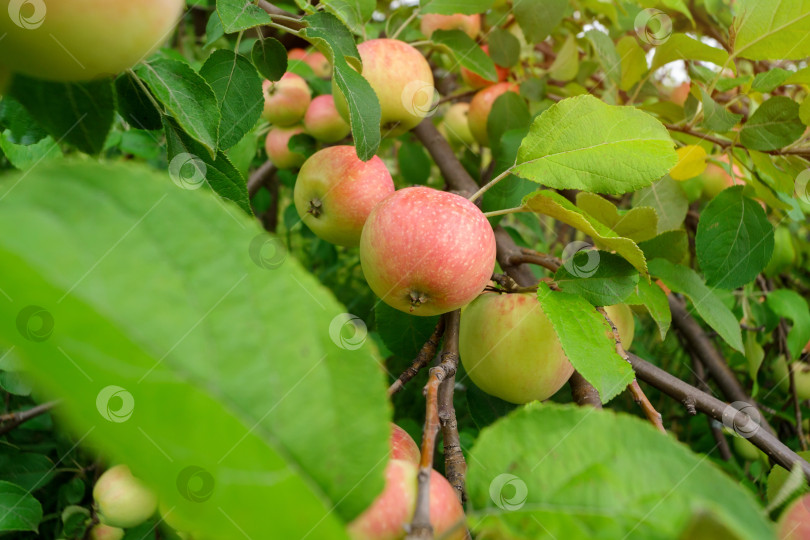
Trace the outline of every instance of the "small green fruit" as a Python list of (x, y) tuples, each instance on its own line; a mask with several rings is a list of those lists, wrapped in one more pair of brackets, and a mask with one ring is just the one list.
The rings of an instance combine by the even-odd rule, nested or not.
[(118, 465), (109, 469), (99, 478), (94, 487), (93, 494), (102, 522), (112, 527), (131, 528), (141, 524), (154, 514), (157, 508), (157, 496), (139, 480), (133, 476), (128, 466), (124, 465)]

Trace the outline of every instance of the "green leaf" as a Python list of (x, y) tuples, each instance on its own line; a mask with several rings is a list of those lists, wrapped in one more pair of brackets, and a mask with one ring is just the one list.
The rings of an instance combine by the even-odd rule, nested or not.
[(581, 250), (574, 253), (558, 270), (554, 276), (554, 280), (563, 292), (579, 295), (595, 306), (608, 306), (622, 303), (634, 290), (639, 280), (638, 273), (625, 259), (607, 252)]
[(795, 73), (778, 67), (773, 67), (767, 71), (757, 74), (754, 78), (751, 88), (751, 90), (764, 93), (767, 93), (772, 91), (783, 84)]
[(732, 44), (735, 56), (752, 60), (798, 60), (810, 56), (810, 3), (806, 0), (790, 0), (780, 1), (777, 5), (757, 0), (741, 0), (735, 4), (735, 38)]
[(702, 101), (704, 111), (701, 126), (708, 130), (723, 133), (728, 131), (742, 120), (743, 115), (729, 112), (724, 106), (714, 101), (708, 93), (701, 87)]
[(637, 242), (648, 240), (654, 237), (656, 233), (658, 218), (653, 208), (640, 206), (626, 211), (620, 214), (616, 206), (609, 201), (596, 194), (585, 192), (578, 192), (576, 199), (576, 203), (584, 212), (600, 221), (620, 236), (626, 237)]
[(798, 140), (804, 132), (805, 128), (799, 117), (799, 104), (786, 96), (775, 96), (761, 104), (744, 125), (740, 133), (740, 139), (743, 145), (750, 149), (763, 151), (774, 150), (784, 147)]
[(375, 307), (375, 317), (377, 330), (385, 345), (392, 353), (398, 357), (411, 360), (415, 359), (422, 347), (428, 340), (434, 331), (439, 321), (439, 317), (419, 317), (401, 312), (382, 302), (378, 302)]
[(420, 0), (420, 9), (422, 13), (437, 13), (447, 15), (451, 15), (459, 13), (464, 14), (473, 14), (484, 13), (492, 7), (494, 0)]
[(788, 289), (778, 289), (768, 293), (766, 297), (766, 305), (778, 316), (789, 320), (793, 323), (787, 337), (788, 348), (793, 359), (799, 359), (805, 346), (810, 340), (810, 311), (804, 298), (796, 292)]
[(187, 134), (204, 146), (212, 157), (216, 154), (220, 116), (217, 97), (208, 82), (185, 63), (164, 58), (158, 58), (149, 63), (141, 64), (136, 70), (137, 75), (144, 81), (157, 99), (165, 106), (167, 111)]
[(659, 278), (672, 291), (686, 295), (690, 299), (696, 310), (706, 323), (711, 327), (733, 348), (740, 352), (744, 352), (739, 322), (729, 308), (725, 306), (715, 293), (707, 287), (698, 274), (688, 267), (673, 264), (664, 258), (650, 260), (648, 264), (651, 274)]
[(608, 251), (612, 251), (622, 256), (639, 271), (642, 275), (647, 276), (647, 270), (646, 261), (640, 248), (632, 240), (618, 236), (615, 232), (595, 219), (590, 217), (557, 192), (549, 190), (540, 190), (526, 196), (523, 201), (523, 206), (526, 210), (544, 214), (569, 225), (585, 233), (591, 237), (598, 248)]
[(649, 240), (638, 243), (644, 254), (647, 260), (658, 258), (664, 258), (675, 264), (681, 263), (686, 256), (689, 250), (689, 243), (687, 233), (682, 230), (673, 230), (664, 232)]
[[(164, 127), (167, 143), (167, 158), (169, 162), (168, 170), (173, 182), (180, 188), (188, 190), (195, 190), (206, 185), (224, 199), (233, 200), (247, 215), (254, 215), (250, 206), (246, 182), (227, 157), (221, 150), (217, 152), (215, 160), (211, 158), (205, 148), (186, 133), (172, 120), (165, 116)], [(230, 212), (225, 207), (223, 211)]]
[(30, 531), (37, 532), (43, 517), (41, 504), (26, 490), (21, 487), (9, 482), (0, 480), (0, 532), (17, 531)]
[(397, 161), (399, 168), (404, 180), (409, 184), (425, 185), (429, 181), (432, 166), (432, 162), (423, 145), (415, 142), (407, 141), (403, 141), (397, 150)]
[(362, 161), (367, 161), (375, 155), (381, 140), (380, 130), (381, 110), (377, 97), (367, 80), (351, 67), (346, 60), (350, 60), (360, 67), (360, 56), (350, 31), (333, 15), (326, 13), (318, 13), (304, 17), (309, 26), (303, 30), (305, 34), (333, 64), (333, 80), (348, 103), (352, 133), (358, 156)]
[(665, 338), (671, 323), (671, 313), (668, 301), (667, 296), (664, 292), (656, 283), (652, 283), (645, 280), (639, 280), (636, 290), (623, 302), (629, 305), (644, 305), (647, 310), (656, 323), (662, 340)]
[(371, 18), (376, 6), (376, 0), (323, 0), (319, 3), (325, 7), (327, 11), (335, 15), (348, 26), (351, 31), (362, 36), (364, 24)]
[(527, 40), (531, 43), (539, 43), (546, 39), (562, 20), (568, 8), (568, 2), (564, 0), (544, 0), (539, 2), (535, 0), (514, 0), (512, 7), (514, 15)]
[(31, 115), (19, 101), (10, 96), (6, 95), (0, 99), (0, 126), (9, 131), (9, 139), (12, 143), (22, 145), (31, 145), (41, 140), (47, 136), (47, 132), (40, 126), (37, 123)]
[(218, 13), (215, 11), (210, 15), (206, 24), (205, 35), (206, 40), (203, 48), (207, 49), (213, 46), (225, 34), (221, 18), (220, 18)]
[(553, 326), (567, 357), (576, 370), (598, 390), (602, 402), (606, 403), (625, 389), (635, 376), (630, 364), (617, 353), (611, 327), (602, 315), (584, 298), (575, 294), (551, 291), (546, 283), (540, 281), (537, 293), (543, 312), (547, 315)]
[(273, 38), (264, 38), (256, 41), (253, 46), (251, 53), (251, 60), (261, 76), (271, 81), (278, 81), (286, 71), (288, 62), (287, 52), (283, 45), (277, 40)]
[(623, 36), (616, 44), (616, 49), (621, 59), (621, 76), (620, 89), (624, 91), (630, 90), (635, 84), (639, 82), (648, 69), (645, 53), (634, 36)]
[(592, 29), (585, 32), (585, 36), (591, 43), (596, 53), (596, 55), (605, 73), (606, 78), (618, 86), (621, 81), (621, 59), (613, 42), (607, 34), (597, 29)]
[[(524, 197), (536, 190), (536, 184), (528, 180), (512, 175), (508, 175), (484, 194), (481, 206), (483, 211), (487, 212), (520, 206)], [(496, 158), (493, 175), (501, 174), (513, 165), (520, 145), (526, 134), (527, 129), (517, 129), (504, 132), (500, 138), (491, 140), (498, 140), (497, 150), (493, 149), (493, 154)], [(490, 217), (491, 222), (496, 224), (502, 216)]]
[(636, 190), (651, 184), (668, 172), (677, 161), (672, 141), (663, 125), (651, 116), (633, 107), (610, 106), (589, 94), (561, 100), (536, 118), (519, 151), (515, 173), (549, 187), (560, 189), (578, 189), (595, 192), (618, 194)]
[[(390, 411), (375, 349), (362, 341), (345, 346), (336, 335), (347, 314), (326, 289), (283, 250), (281, 242), (265, 233), (254, 218), (226, 214), (220, 201), (207, 192), (179, 190), (167, 177), (140, 166), (61, 161), (58, 166), (37, 167), (4, 199), (0, 230), (19, 230), (0, 239), (0, 257), (4, 262), (4, 289), (20, 302), (0, 306), (0, 343), (14, 346), (42, 395), (60, 399), (63, 418), (76, 438), (114, 462), (125, 462), (156, 491), (173, 516), (214, 539), (245, 535), (255, 538), (344, 538), (343, 524), (367, 507), (381, 490), (388, 445)], [(53, 332), (46, 340), (30, 341), (18, 332), (21, 306), (37, 302), (55, 321)], [(279, 513), (272, 519), (255, 519), (270, 508)], [(94, 220), (77, 220), (75, 215), (91, 212)]]
[(482, 431), (471, 452), (467, 485), (472, 513), (471, 526), (478, 537), (524, 540), (550, 539), (581, 540), (589, 539), (668, 540), (683, 537), (679, 534), (687, 525), (696, 507), (708, 508), (719, 514), (739, 537), (746, 540), (773, 539), (772, 525), (749, 490), (717, 467), (705, 456), (695, 454), (673, 437), (664, 436), (646, 421), (623, 413), (547, 403), (533, 403), (519, 409)]
[(765, 213), (759, 204), (743, 195), (743, 186), (735, 186), (724, 190), (711, 200), (701, 214), (697, 229), (695, 244), (697, 258), (709, 286), (730, 289), (735, 289), (753, 280), (764, 269), (771, 257), (774, 246), (774, 233)]
[(56, 466), (52, 461), (42, 454), (30, 452), (22, 452), (12, 449), (4, 449), (0, 454), (0, 477), (21, 487), (27, 491), (32, 492), (43, 487), (53, 479)]
[(233, 33), (258, 26), (266, 25), (272, 22), (272, 19), (268, 13), (259, 7), (252, 0), (216, 0), (216, 8), (225, 33)]
[(477, 43), (465, 33), (460, 30), (437, 30), (431, 35), (431, 39), (435, 44), (443, 46), (452, 52), (457, 62), (463, 67), (468, 69), (490, 81), (497, 81), (497, 75), (493, 59), (483, 51)]
[(728, 54), (724, 49), (712, 47), (685, 34), (679, 33), (674, 33), (665, 41), (656, 47), (655, 54), (651, 66), (651, 70), (655, 70), (664, 65), (677, 60), (700, 61), (710, 62), (719, 66), (723, 66), (728, 59)]
[(216, 95), (221, 115), (218, 131), (219, 138), (218, 145), (219, 149), (226, 150), (241, 140), (253, 127), (260, 118), (264, 103), (261, 80), (256, 70), (249, 60), (228, 50), (221, 49), (214, 52), (206, 61), (200, 70), (200, 74), (209, 84)]
[(24, 171), (29, 169), (45, 160), (53, 159), (62, 157), (62, 151), (52, 138), (48, 136), (33, 144), (27, 145), (22, 145), (16, 144), (11, 141), (12, 136), (10, 130), (6, 130), (0, 133), (0, 149), (11, 164), (16, 168)]
[(509, 31), (500, 28), (496, 28), (488, 34), (489, 57), (498, 65), (504, 67), (512, 67), (519, 62), (521, 46), (520, 41)]
[[(501, 141), (507, 131), (518, 130), (524, 134), (529, 130), (531, 122), (531, 115), (525, 100), (515, 92), (506, 92), (496, 98), (492, 105), (487, 121), (487, 132), (489, 141)], [(500, 155), (501, 145), (496, 143), (493, 147), (493, 155), (497, 160)], [(510, 165), (514, 163), (514, 154), (512, 154)]]
[(579, 70), (579, 55), (578, 46), (575, 35), (570, 33), (560, 48), (554, 61), (549, 68), (549, 74), (552, 79), (563, 81), (569, 81), (575, 78)]
[(683, 223), (688, 211), (689, 202), (679, 183), (667, 176), (647, 187), (642, 189), (633, 194), (632, 203), (633, 207), (652, 207), (655, 211), (658, 218), (658, 233), (680, 228)]
[(100, 154), (113, 122), (115, 110), (115, 101), (112, 80), (108, 79), (82, 83), (63, 83), (44, 81), (17, 74), (13, 80), (10, 94), (20, 102), (37, 122), (59, 143), (67, 143), (88, 154)]
[(160, 113), (150, 99), (133, 74), (129, 72), (125, 72), (115, 79), (115, 85), (117, 109), (122, 118), (134, 128), (146, 130), (156, 130), (162, 127)]

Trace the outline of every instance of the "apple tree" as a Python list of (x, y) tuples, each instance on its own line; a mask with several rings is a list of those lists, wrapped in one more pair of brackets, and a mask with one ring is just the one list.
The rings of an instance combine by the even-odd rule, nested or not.
[(810, 3), (803, 0), (392, 0), (142, 0), (10, 0), (0, 19), (0, 393), (0, 534), (23, 539), (516, 539), (810, 539), (810, 271)]

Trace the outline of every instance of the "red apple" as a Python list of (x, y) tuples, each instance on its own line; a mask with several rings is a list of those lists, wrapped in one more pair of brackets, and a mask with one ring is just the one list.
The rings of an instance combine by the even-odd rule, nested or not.
[[(364, 512), (348, 525), (347, 529), (351, 540), (400, 540), (406, 537), (406, 527), (412, 520), (416, 502), (418, 468), (413, 464), (403, 460), (391, 460), (386, 469), (385, 489)], [(431, 472), (429, 497), (430, 501), (430, 520), (434, 530), (434, 537), (446, 540), (463, 540), (467, 537), (464, 525), (464, 512), (453, 488), (443, 476), (434, 470)]]
[(482, 292), (493, 272), (496, 248), (493, 231), (480, 209), (465, 198), (458, 195), (421, 186), (402, 189), (387, 197), (373, 209), (363, 229), (360, 244), (360, 256), (363, 272), (372, 290), (389, 305), (404, 312), (427, 316), (448, 312), (466, 305)]
[(300, 48), (293, 48), (288, 51), (288, 59), (302, 61), (309, 65), (317, 77), (326, 78), (330, 78), (332, 69), (331, 65), (326, 57), (320, 52), (316, 50), (312, 51), (306, 51)]
[(331, 95), (321, 95), (314, 98), (309, 106), (304, 117), (304, 126), (307, 132), (317, 140), (328, 143), (334, 143), (344, 138), (349, 134), (351, 130), (350, 126), (338, 112), (335, 106), (334, 97)]
[(464, 32), (471, 38), (475, 39), (479, 33), (481, 25), (480, 16), (476, 14), (472, 15), (458, 14), (448, 15), (444, 15), (432, 13), (423, 15), (421, 19), (420, 27), (421, 31), (426, 37), (430, 38), (433, 32), (437, 30), (460, 30)]
[[(418, 50), (405, 42), (393, 39), (373, 39), (362, 43), (357, 47), (363, 63), (362, 75), (370, 84), (378, 98), (381, 108), (381, 129), (384, 136), (398, 136), (410, 130), (431, 113), (435, 105), (435, 90), (432, 72), (429, 64)], [(337, 108), (343, 118), (348, 121), (348, 108), (345, 98), (333, 80), (332, 86)]]
[(285, 73), (278, 82), (264, 81), (263, 88), (265, 101), (262, 116), (271, 123), (278, 126), (291, 126), (302, 120), (311, 102), (311, 92), (305, 80), (301, 77), (293, 73)]
[[(474, 88), (483, 88), (490, 85), (507, 80), (509, 73), (509, 69), (495, 64), (497, 77), (496, 81), (488, 80), (464, 67), (461, 68), (461, 76), (465, 83)], [(488, 56), (488, 45), (482, 45), (481, 48)]]
[(487, 129), (488, 118), (494, 102), (501, 95), (509, 91), (519, 93), (519, 86), (514, 83), (502, 82), (483, 89), (476, 93), (471, 102), (468, 114), (468, 121), (471, 133), (477, 142), (483, 146), (489, 146), (489, 139)]
[(271, 162), (280, 169), (287, 169), (297, 167), (304, 163), (307, 157), (303, 154), (289, 150), (289, 142), (292, 136), (305, 132), (301, 126), (295, 126), (293, 127), (277, 127), (271, 128), (267, 135), (265, 143), (265, 147), (267, 155)]
[(354, 146), (331, 146), (316, 152), (301, 167), (294, 187), (294, 202), (299, 215), (304, 223), (320, 238), (339, 245), (354, 246), (359, 244), (363, 225), (376, 204), (394, 192), (393, 180), (383, 161), (377, 156), (366, 162), (359, 160)]
[(397, 425), (392, 423), (392, 433), (390, 441), (392, 450), (391, 459), (408, 461), (418, 466), (420, 462), (421, 456), (420, 448), (409, 434), (404, 429)]
[(443, 121), (443, 125), (447, 138), (453, 143), (468, 146), (475, 142), (469, 127), (468, 116), (470, 103), (454, 103), (446, 112)]
[(157, 508), (157, 496), (139, 480), (133, 476), (129, 468), (125, 465), (117, 465), (107, 470), (100, 476), (93, 489), (93, 496), (103, 523), (111, 527), (130, 528), (141, 524), (154, 514)]
[(99, 523), (90, 530), (89, 537), (90, 540), (121, 540), (125, 537), (125, 532), (123, 529), (116, 527), (111, 527), (105, 524)]
[(778, 524), (778, 540), (807, 540), (810, 536), (810, 494), (805, 494), (790, 504), (780, 517)]

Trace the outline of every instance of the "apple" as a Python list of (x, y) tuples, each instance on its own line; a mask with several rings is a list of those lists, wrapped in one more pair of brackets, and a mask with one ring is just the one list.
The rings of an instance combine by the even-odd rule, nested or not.
[[(797, 397), (801, 400), (810, 399), (810, 364), (803, 361), (793, 361), (793, 370), (794, 381)], [(775, 360), (773, 365), (775, 377), (779, 386), (785, 391), (789, 391), (790, 385), (787, 362), (783, 355), (779, 355)]]
[(377, 156), (366, 162), (361, 161), (357, 156), (355, 147), (346, 145), (323, 148), (311, 156), (300, 169), (294, 188), (294, 202), (297, 211), (302, 220), (319, 238), (338, 245), (353, 246), (359, 245), (363, 226), (375, 205), (393, 193), (395, 189), (392, 178), (383, 161)]
[(317, 77), (324, 78), (330, 78), (332, 70), (331, 65), (325, 55), (319, 51), (309, 51), (299, 48), (293, 48), (288, 51), (288, 59), (302, 61), (309, 65)]
[(392, 450), (391, 459), (398, 460), (404, 460), (412, 463), (418, 467), (421, 459), (421, 452), (419, 447), (406, 430), (391, 422), (392, 432), (390, 441)]
[(468, 121), (469, 103), (456, 103), (450, 106), (445, 114), (443, 121), (444, 129), (449, 140), (453, 143), (468, 146), (475, 142), (470, 129)]
[(395, 191), (372, 210), (363, 229), (360, 242), (360, 257), (362, 269), (369, 286), (387, 304), (404, 312), (424, 316), (442, 314), (459, 308), (471, 302), (487, 285), (494, 269), (496, 246), (492, 228), (480, 209), (467, 199), (458, 195), (420, 186)]
[(690, 93), (691, 86), (690, 82), (685, 82), (671, 90), (670, 96), (670, 100), (674, 103), (683, 107)]
[(117, 74), (145, 59), (168, 39), (186, 4), (184, 0), (143, 0), (136, 2), (121, 0), (74, 0), (68, 1), (7, 2), (9, 12), (0, 17), (0, 57), (10, 70), (34, 77), (56, 81), (82, 81)]
[(483, 146), (489, 146), (489, 141), (487, 129), (487, 121), (494, 102), (501, 95), (509, 91), (519, 93), (519, 87), (516, 83), (501, 82), (483, 89), (476, 93), (471, 102), (468, 113), (468, 121), (470, 130), (473, 136), (478, 143)]
[(304, 126), (307, 132), (317, 140), (328, 143), (334, 143), (346, 137), (351, 131), (350, 125), (346, 122), (336, 109), (333, 95), (321, 95), (314, 98), (308, 108), (304, 117)]
[(789, 505), (784, 511), (780, 517), (778, 523), (778, 534), (777, 538), (780, 540), (805, 540), (810, 538), (810, 494), (804, 494)]
[[(461, 68), (461, 76), (465, 83), (474, 89), (479, 88), (483, 88), (498, 82), (503, 82), (507, 80), (509, 73), (509, 69), (496, 64), (495, 67), (497, 76), (496, 81), (488, 80), (464, 67)], [(481, 48), (488, 56), (489, 54), (487, 45), (482, 45)]]
[[(434, 106), (435, 90), (433, 76), (430, 66), (422, 54), (416, 49), (403, 41), (382, 38), (369, 40), (357, 45), (363, 64), (362, 75), (370, 84), (380, 102), (381, 110), (381, 129), (384, 136), (398, 136), (410, 130), (431, 112)], [(336, 106), (341, 115), (348, 122), (348, 104), (333, 79), (332, 86)]]
[(117, 527), (113, 527), (100, 523), (94, 526), (90, 531), (89, 536), (89, 540), (122, 540), (125, 535), (125, 531), (122, 529)]
[(271, 128), (267, 135), (265, 142), (265, 148), (268, 157), (273, 164), (280, 169), (286, 169), (298, 167), (306, 161), (306, 155), (290, 150), (288, 145), (292, 136), (305, 132), (301, 126), (295, 126), (293, 127), (277, 127)]
[(735, 453), (744, 460), (749, 461), (755, 461), (763, 457), (767, 460), (767, 455), (763, 452), (747, 439), (733, 432), (731, 433), (732, 439), (732, 443)]
[(139, 480), (133, 476), (128, 466), (124, 465), (117, 465), (104, 472), (97, 481), (93, 490), (93, 496), (103, 523), (111, 527), (129, 528), (134, 527), (142, 523), (155, 513), (158, 503), (156, 495)]
[(470, 38), (475, 39), (480, 31), (481, 23), (480, 16), (476, 14), (472, 15), (459, 14), (445, 15), (432, 13), (421, 16), (420, 28), (422, 33), (429, 39), (435, 30), (460, 30), (467, 34)]
[(299, 123), (303, 118), (311, 102), (311, 92), (305, 80), (296, 74), (287, 72), (283, 75), (280, 80), (275, 82), (263, 81), (264, 107), (262, 116), (274, 125), (286, 127)]
[[(415, 508), (418, 483), (417, 479), (418, 469), (415, 464), (402, 460), (392, 459), (386, 467), (384, 490), (364, 512), (348, 525), (347, 530), (351, 540), (400, 540), (406, 537), (406, 528), (411, 522)], [(430, 506), (430, 521), (434, 531), (434, 537), (446, 540), (465, 540), (466, 530), (463, 524), (465, 515), (454, 489), (446, 479), (436, 471), (431, 470), (429, 498)]]
[[(732, 186), (743, 182), (742, 172), (736, 164), (733, 165), (734, 178), (722, 167), (707, 160), (707, 165), (705, 171), (698, 177), (701, 181), (701, 191), (704, 198), (708, 200), (713, 198), (725, 189)], [(722, 154), (714, 157), (717, 161), (727, 164), (729, 163), (727, 154)]]
[(620, 337), (624, 349), (628, 351), (633, 343), (635, 326), (632, 309), (625, 304), (616, 304), (618, 305), (607, 306), (604, 308), (609, 318), (615, 325)]

